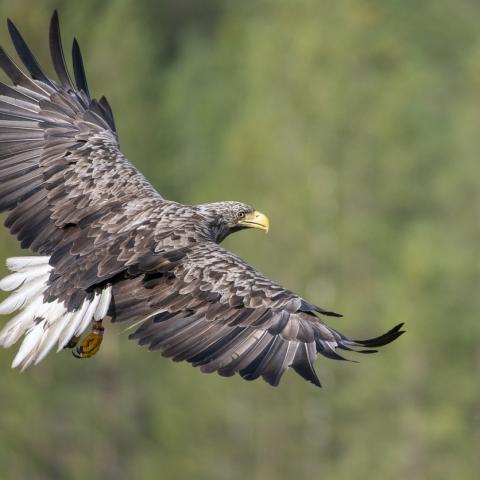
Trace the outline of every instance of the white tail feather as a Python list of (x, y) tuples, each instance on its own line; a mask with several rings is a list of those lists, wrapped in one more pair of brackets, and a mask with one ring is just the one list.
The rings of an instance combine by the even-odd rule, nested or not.
[(59, 332), (63, 329), (67, 320), (66, 316), (58, 319), (44, 334), (42, 340), (35, 353), (35, 357), (32, 362), (36, 365), (45, 358), (45, 357), (50, 351), (54, 345), (58, 340), (58, 336)]
[(28, 282), (38, 277), (46, 274), (50, 272), (52, 266), (43, 264), (34, 267), (30, 270), (26, 271), (19, 271), (7, 276), (0, 280), (0, 289), (4, 291), (11, 291), (18, 288)]
[(16, 343), (25, 332), (29, 328), (33, 325), (36, 313), (42, 305), (42, 298), (38, 297), (32, 302), (26, 308), (7, 323), (0, 333), (0, 346), (7, 348)]
[(38, 346), (36, 353), (35, 351), (34, 365), (38, 364), (48, 353), (52, 348), (54, 344), (58, 341), (59, 334), (63, 330), (71, 315), (70, 313), (65, 313), (65, 307), (57, 302), (52, 302), (56, 304), (48, 318), (46, 327), (41, 342)]
[(79, 336), (82, 332), (81, 326), (83, 321), (83, 319), (88, 308), (89, 304), (89, 302), (84, 302), (81, 307), (77, 312), (77, 313), (73, 318), (71, 323), (75, 323), (76, 327), (74, 331), (73, 336)]
[(70, 341), (73, 336), (81, 335), (93, 319), (100, 320), (106, 316), (111, 300), (111, 285), (100, 292), (95, 293), (93, 299), (85, 300), (78, 310), (69, 312), (64, 304), (56, 300), (49, 303), (45, 301), (43, 296), (47, 286), (52, 267), (49, 263), (49, 257), (14, 257), (7, 260), (7, 267), (15, 273), (9, 275), (0, 281), (0, 289), (14, 292), (0, 304), (0, 313), (11, 313), (17, 310), (22, 310), (7, 323), (0, 332), (0, 346), (9, 347), (15, 343), (24, 335), (24, 339), (13, 362), (12, 367), (21, 366), (22, 370), (33, 364), (39, 363), (58, 341), (59, 351)]
[(102, 292), (97, 307), (94, 313), (94, 319), (98, 321), (102, 319), (107, 315), (108, 309), (110, 305), (111, 299), (111, 292), (112, 288), (109, 284)]
[(44, 256), (24, 256), (22, 257), (14, 257), (8, 258), (6, 262), (7, 268), (11, 271), (19, 271), (28, 270), (32, 267), (40, 265), (48, 264), (50, 257)]
[(24, 340), (21, 345), (17, 354), (14, 359), (12, 363), (12, 368), (22, 365), (20, 364), (25, 361), (41, 340), (43, 333), (43, 326), (46, 320), (42, 320), (41, 322), (31, 327), (25, 336)]
[(7, 297), (0, 305), (0, 314), (9, 314), (21, 308), (43, 291), (45, 288), (46, 277), (39, 277), (34, 281), (22, 286), (19, 290)]
[(77, 321), (79, 314), (79, 310), (74, 312), (69, 312), (70, 316), (68, 323), (66, 324), (64, 328), (59, 334), (58, 343), (58, 347), (57, 352), (61, 351), (68, 343), (72, 338), (74, 334), (78, 327), (78, 321)]
[(99, 300), (100, 294), (96, 293), (93, 300), (90, 302), (83, 302), (88, 305), (86, 310), (79, 324), (78, 331), (74, 335), (80, 335), (88, 326), (91, 322), (93, 318), (93, 314), (95, 310)]

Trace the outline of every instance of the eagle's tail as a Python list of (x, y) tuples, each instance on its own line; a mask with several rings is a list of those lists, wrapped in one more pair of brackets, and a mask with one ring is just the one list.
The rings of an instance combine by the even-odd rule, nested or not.
[(48, 256), (27, 256), (25, 257), (12, 257), (7, 260), (7, 266), (13, 273), (0, 280), (0, 289), (12, 293), (0, 305), (0, 314), (9, 314), (18, 311), (17, 315), (12, 318), (0, 331), (0, 346), (7, 348), (13, 345), (24, 335), (23, 341), (16, 356), (13, 361), (12, 368), (21, 366), (22, 370), (33, 364), (39, 363), (53, 347), (57, 342), (59, 351), (75, 336), (80, 335), (94, 319), (101, 319), (106, 315), (111, 297), (111, 287), (107, 287), (85, 299), (82, 305), (77, 310), (69, 311), (65, 305), (55, 300), (51, 302), (46, 301), (44, 296), (52, 268)]

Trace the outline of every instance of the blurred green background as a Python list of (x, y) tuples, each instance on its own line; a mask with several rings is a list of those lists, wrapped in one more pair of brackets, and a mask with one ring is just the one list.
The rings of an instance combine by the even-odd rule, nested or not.
[[(15, 21), (49, 72), (47, 26), (53, 7), (59, 7), (65, 46), (76, 34), (82, 46), (91, 92), (108, 95), (116, 116), (122, 149), (164, 195), (177, 201), (196, 203), (232, 199), (246, 201), (269, 215), (273, 226), (268, 237), (255, 232), (236, 234), (225, 243), (263, 272), (316, 303), (346, 315), (329, 323), (354, 338), (377, 335), (397, 323), (406, 322), (408, 333), (376, 356), (362, 357), (359, 364), (318, 360), (316, 366), (325, 388), (317, 389), (289, 371), (276, 390), (263, 382), (204, 375), (187, 364), (174, 364), (129, 342), (120, 328), (110, 327), (102, 351), (91, 361), (78, 361), (68, 352), (49, 356), (41, 365), (22, 374), (9, 368), (15, 351), (0, 351), (0, 479), (239, 479), (272, 480), (317, 478), (354, 479), (477, 479), (480, 466), (480, 221), (480, 3), (475, 0), (246, 0), (240, 1), (202, 0), (34, 1), (2, 0), (0, 12)], [(0, 232), (0, 258), (20, 253), (16, 243), (3, 228)], [(4, 27), (0, 40), (12, 52)]]

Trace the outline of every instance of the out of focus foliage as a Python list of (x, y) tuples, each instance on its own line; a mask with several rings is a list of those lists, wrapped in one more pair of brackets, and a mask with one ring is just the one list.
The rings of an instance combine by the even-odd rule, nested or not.
[[(271, 216), (272, 228), (268, 237), (252, 232), (238, 234), (225, 243), (261, 270), (320, 305), (346, 314), (333, 325), (353, 337), (372, 336), (404, 320), (409, 333), (377, 355), (362, 358), (359, 364), (318, 360), (316, 365), (325, 388), (320, 391), (289, 372), (276, 390), (266, 384), (204, 375), (185, 364), (174, 364), (127, 341), (127, 334), (111, 326), (102, 351), (91, 361), (77, 361), (67, 352), (49, 356), (41, 365), (23, 374), (9, 370), (14, 351), (0, 352), (0, 478), (5, 479), (242, 479), (273, 480), (313, 478), (358, 479), (477, 479), (480, 468), (480, 220), (480, 4), (474, 0), (425, 0), (421, 2), (386, 0), (254, 0), (236, 1), (204, 0), (34, 1), (2, 0), (0, 12), (16, 22), (44, 64), (48, 58), (47, 23), (55, 5), (60, 9), (65, 46), (75, 33), (82, 45), (91, 91), (108, 96), (114, 108), (123, 150), (166, 197), (194, 203), (228, 199), (246, 200)], [(5, 229), (0, 232), (1, 259), (20, 252)], [(0, 32), (2, 44), (8, 44), (5, 29)]]

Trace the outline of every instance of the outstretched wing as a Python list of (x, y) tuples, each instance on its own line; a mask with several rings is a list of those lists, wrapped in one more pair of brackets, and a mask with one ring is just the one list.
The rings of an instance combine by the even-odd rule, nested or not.
[(111, 297), (111, 287), (104, 281), (123, 269), (125, 264), (149, 250), (154, 239), (137, 233), (156, 224), (156, 215), (165, 202), (150, 184), (126, 159), (120, 151), (113, 116), (108, 102), (104, 96), (98, 101), (90, 97), (78, 41), (73, 41), (72, 54), (74, 80), (69, 74), (63, 54), (57, 13), (55, 12), (50, 23), (50, 50), (58, 81), (48, 78), (13, 23), (8, 20), (8, 28), (17, 53), (26, 68), (25, 73), (0, 46), (0, 66), (11, 80), (12, 86), (0, 82), (0, 212), (9, 211), (5, 224), (21, 243), (22, 248), (28, 248), (44, 256), (8, 259), (7, 265), (14, 273), (0, 282), (0, 289), (15, 292), (0, 304), (0, 315), (20, 311), (0, 332), (0, 345), (7, 347), (26, 335), (13, 364), (24, 367), (41, 360), (58, 340), (60, 350), (73, 336), (80, 335), (94, 318), (98, 320), (105, 316)]
[(151, 256), (149, 263), (149, 273), (121, 281), (113, 287), (114, 306), (111, 311), (114, 321), (137, 320), (138, 329), (129, 337), (152, 350), (160, 350), (163, 355), (177, 361), (185, 360), (207, 372), (217, 372), (226, 377), (238, 373), (248, 381), (262, 376), (269, 384), (277, 385), (286, 369), (290, 366), (300, 375), (314, 384), (321, 386), (312, 364), (318, 353), (332, 359), (344, 359), (335, 350), (353, 350), (363, 353), (373, 353), (371, 349), (388, 344), (403, 333), (400, 324), (380, 337), (368, 340), (351, 340), (324, 323), (318, 315), (340, 316), (309, 303), (260, 274), (238, 257), (214, 243), (207, 242), (175, 251), (160, 257)]
[[(10, 211), (5, 224), (18, 239), (23, 247), (45, 255), (53, 255), (67, 233), (78, 227), (82, 220), (92, 215), (103, 216), (134, 199), (145, 206), (161, 201), (161, 197), (144, 177), (129, 163), (120, 151), (112, 111), (105, 96), (98, 101), (90, 98), (81, 54), (77, 41), (73, 42), (72, 52), (75, 83), (71, 78), (66, 65), (61, 44), (58, 16), (55, 11), (50, 24), (50, 44), (52, 60), (59, 80), (55, 82), (46, 76), (13, 23), (9, 21), (8, 26), (13, 43), (30, 76), (23, 72), (0, 46), (0, 66), (13, 82), (13, 87), (0, 82), (0, 211)], [(84, 233), (84, 239), (97, 236)], [(88, 223), (84, 222), (82, 229), (88, 229)]]

